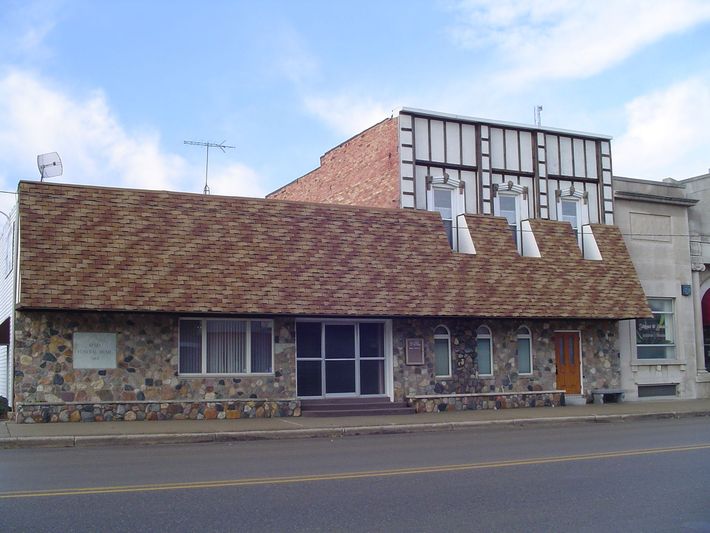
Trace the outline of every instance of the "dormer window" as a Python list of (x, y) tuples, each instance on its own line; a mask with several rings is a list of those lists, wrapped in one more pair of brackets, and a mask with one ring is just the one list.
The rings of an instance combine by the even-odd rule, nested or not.
[(570, 223), (573, 229), (576, 239), (579, 235), (579, 202), (575, 199), (561, 199), (561, 220)]
[(571, 224), (576, 239), (581, 248), (581, 227), (589, 223), (589, 214), (587, 205), (588, 197), (588, 192), (577, 190), (573, 185), (568, 188), (562, 189), (556, 191), (557, 205), (557, 220), (567, 222)]
[(510, 195), (500, 194), (499, 201), (499, 215), (504, 217), (507, 219), (510, 230), (511, 230), (513, 239), (517, 247), (518, 241), (519, 211), (518, 209), (516, 196)]
[(453, 203), (452, 198), (453, 189), (446, 188), (434, 187), (433, 190), (433, 210), (439, 212), (443, 221), (448, 240), (450, 245), (453, 246), (453, 211), (452, 207)]
[(464, 196), (464, 183), (451, 177), (446, 172), (442, 175), (438, 176), (427, 176), (427, 209), (430, 211), (435, 211), (439, 213), (442, 219), (445, 231), (450, 245), (453, 250), (458, 250), (458, 230), (457, 217), (465, 212)]
[(522, 248), (521, 221), (523, 220), (522, 213), (527, 213), (527, 197), (528, 191), (527, 187), (515, 184), (511, 180), (506, 183), (494, 185), (494, 214), (506, 218), (517, 249), (520, 252)]

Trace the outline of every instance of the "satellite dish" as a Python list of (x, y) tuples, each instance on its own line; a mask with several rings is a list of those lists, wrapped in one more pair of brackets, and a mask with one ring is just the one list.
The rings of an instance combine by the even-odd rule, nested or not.
[(63, 172), (63, 166), (59, 155), (56, 151), (51, 153), (41, 154), (37, 156), (37, 163), (40, 173), (42, 182), (46, 178), (51, 178), (61, 176)]

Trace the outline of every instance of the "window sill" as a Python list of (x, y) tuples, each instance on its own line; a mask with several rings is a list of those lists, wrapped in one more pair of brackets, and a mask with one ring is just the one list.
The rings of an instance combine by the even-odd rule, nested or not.
[(655, 366), (659, 365), (668, 366), (673, 366), (684, 365), (687, 363), (681, 360), (673, 359), (634, 359), (630, 362), (632, 366)]

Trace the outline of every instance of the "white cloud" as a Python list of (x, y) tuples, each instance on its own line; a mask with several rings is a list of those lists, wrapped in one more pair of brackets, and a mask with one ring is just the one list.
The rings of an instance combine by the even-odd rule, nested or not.
[[(98, 91), (80, 98), (73, 97), (54, 87), (52, 82), (25, 71), (15, 70), (0, 78), (0, 132), (0, 167), (5, 172), (3, 188), (14, 189), (17, 179), (35, 179), (38, 175), (35, 164), (37, 154), (52, 151), (60, 152), (64, 166), (64, 176), (53, 181), (158, 189), (200, 191), (203, 172), (199, 166), (193, 166), (182, 156), (161, 150), (159, 133), (152, 131), (127, 131), (110, 108), (104, 93)], [(264, 193), (251, 182), (259, 182), (256, 172), (241, 164), (226, 169), (223, 177), (214, 172), (216, 183), (222, 181), (229, 194), (251, 195)], [(218, 193), (221, 187), (215, 187), (214, 193)], [(13, 177), (7, 172), (16, 172)]]
[(613, 143), (614, 174), (649, 179), (658, 179), (669, 177), (680, 179), (705, 173), (710, 165), (710, 144), (707, 133), (707, 126), (710, 122), (710, 80), (706, 77), (694, 77), (658, 91), (637, 97), (625, 106), (628, 122), (627, 131)]
[(282, 25), (274, 44), (278, 50), (276, 63), (276, 67), (285, 77), (298, 86), (301, 86), (319, 75), (320, 66), (316, 57), (309, 51), (307, 46), (301, 36), (291, 27)]
[(211, 169), (208, 182), (211, 193), (216, 194), (230, 196), (240, 196), (263, 197), (268, 192), (263, 185), (265, 182), (264, 178), (251, 168), (241, 163), (236, 163)]
[(573, 78), (586, 78), (618, 64), (645, 46), (671, 34), (685, 30), (710, 19), (710, 2), (702, 0), (608, 0), (463, 0), (454, 4), (465, 20), (450, 30), (454, 40), (463, 46), (475, 48), (489, 46), (496, 48), (502, 55), (501, 69), (506, 79), (520, 83), (538, 79)]
[(353, 135), (377, 123), (390, 116), (395, 106), (389, 106), (360, 95), (341, 93), (331, 96), (304, 96), (304, 104), (307, 110), (324, 122), (335, 131), (344, 135)]

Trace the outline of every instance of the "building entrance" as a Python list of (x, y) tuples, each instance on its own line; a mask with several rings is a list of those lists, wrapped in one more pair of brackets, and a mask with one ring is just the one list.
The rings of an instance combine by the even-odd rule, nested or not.
[(297, 393), (299, 397), (313, 398), (376, 395), (385, 395), (385, 323), (366, 321), (342, 322), (298, 321), (296, 327)]

